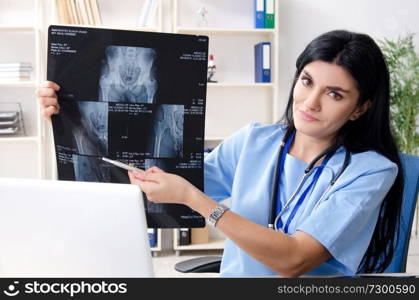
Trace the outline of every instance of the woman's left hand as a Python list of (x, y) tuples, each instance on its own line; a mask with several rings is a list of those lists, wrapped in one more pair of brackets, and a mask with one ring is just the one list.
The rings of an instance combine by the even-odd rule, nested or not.
[(196, 197), (197, 193), (201, 193), (198, 189), (182, 177), (173, 174), (167, 173), (156, 167), (153, 167), (145, 171), (129, 171), (128, 173), (131, 183), (138, 185), (147, 196), (148, 200), (159, 203), (175, 203), (187, 205)]

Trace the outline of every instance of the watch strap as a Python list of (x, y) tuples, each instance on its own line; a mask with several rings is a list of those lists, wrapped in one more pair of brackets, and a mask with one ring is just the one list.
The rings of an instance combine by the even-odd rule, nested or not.
[(221, 203), (219, 203), (213, 210), (209, 216), (208, 221), (208, 223), (214, 227), (215, 227), (218, 221), (222, 216), (225, 212), (229, 210), (229, 207)]

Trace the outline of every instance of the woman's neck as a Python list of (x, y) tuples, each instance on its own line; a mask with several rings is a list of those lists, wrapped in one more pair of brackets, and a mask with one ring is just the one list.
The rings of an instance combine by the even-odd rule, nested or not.
[[(290, 148), (289, 153), (293, 156), (305, 162), (309, 163), (316, 157), (321, 153), (334, 144), (335, 140), (335, 136), (326, 137), (324, 138), (320, 138), (309, 136), (297, 131), (295, 135), (294, 140)], [(317, 164), (321, 163), (322, 159), (317, 163)]]

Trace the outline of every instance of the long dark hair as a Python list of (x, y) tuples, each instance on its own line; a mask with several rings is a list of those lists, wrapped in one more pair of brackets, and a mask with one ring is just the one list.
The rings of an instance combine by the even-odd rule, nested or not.
[(344, 68), (355, 79), (359, 93), (358, 105), (362, 105), (369, 99), (372, 103), (371, 107), (360, 117), (356, 120), (347, 122), (338, 132), (337, 142), (353, 153), (374, 150), (395, 163), (399, 169), (398, 174), (393, 185), (383, 200), (374, 232), (368, 248), (358, 268), (358, 272), (370, 273), (375, 272), (383, 272), (392, 260), (397, 237), (402, 198), (403, 184), (402, 168), (397, 147), (390, 128), (390, 117), (389, 74), (385, 60), (381, 51), (372, 38), (367, 35), (341, 30), (336, 30), (325, 33), (314, 39), (299, 56), (296, 63), (296, 71), (283, 120), (287, 125), (289, 130), (295, 129), (292, 112), (294, 87), (304, 67), (311, 62), (318, 60), (335, 64)]

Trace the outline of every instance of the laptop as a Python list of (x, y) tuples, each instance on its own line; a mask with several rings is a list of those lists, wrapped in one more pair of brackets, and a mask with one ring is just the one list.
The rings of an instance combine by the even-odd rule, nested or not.
[(96, 183), (26, 179), (0, 178), (0, 277), (153, 277), (153, 269), (142, 194), (137, 186), (126, 184)]

